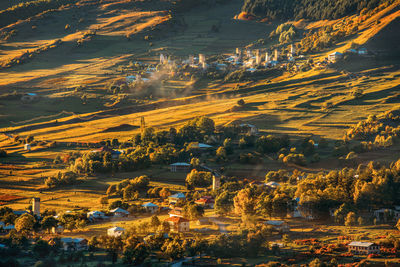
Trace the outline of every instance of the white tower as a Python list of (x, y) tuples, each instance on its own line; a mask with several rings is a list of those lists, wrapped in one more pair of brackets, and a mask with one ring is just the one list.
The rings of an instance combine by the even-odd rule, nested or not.
[(295, 48), (293, 44), (291, 44), (290, 51), (291, 55), (294, 56), (295, 54)]
[(32, 201), (32, 210), (34, 215), (40, 216), (40, 198), (33, 198)]
[(268, 63), (270, 61), (268, 52), (266, 52), (265, 57), (265, 62)]
[(279, 53), (277, 49), (275, 49), (274, 52), (274, 61), (278, 61), (279, 55)]
[(205, 55), (203, 54), (199, 54), (199, 63), (201, 66), (204, 62), (205, 64)]

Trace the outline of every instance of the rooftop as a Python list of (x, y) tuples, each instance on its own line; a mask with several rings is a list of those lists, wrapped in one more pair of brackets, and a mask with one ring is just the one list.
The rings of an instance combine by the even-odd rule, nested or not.
[(374, 245), (375, 245), (375, 243), (369, 242), (354, 241), (350, 243), (347, 245), (352, 246), (364, 247), (368, 247)]

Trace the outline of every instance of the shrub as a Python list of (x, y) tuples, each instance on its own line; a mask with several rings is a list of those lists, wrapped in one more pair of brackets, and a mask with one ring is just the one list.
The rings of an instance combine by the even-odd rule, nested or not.
[(3, 149), (0, 149), (0, 157), (6, 157), (7, 156), (7, 152)]

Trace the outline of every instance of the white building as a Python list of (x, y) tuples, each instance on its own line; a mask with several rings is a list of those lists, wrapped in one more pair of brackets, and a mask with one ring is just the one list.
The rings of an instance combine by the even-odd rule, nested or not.
[(109, 211), (114, 214), (112, 215), (115, 217), (125, 217), (129, 215), (130, 213), (127, 211), (123, 209), (118, 207), (119, 208), (116, 208)]
[(88, 242), (87, 239), (83, 238), (75, 238), (67, 237), (65, 238), (61, 238), (60, 240), (64, 250), (67, 251), (76, 251), (85, 250), (89, 247), (87, 246)]
[(29, 151), (31, 150), (31, 145), (29, 144), (24, 144), (24, 150)]
[(190, 164), (183, 162), (178, 162), (176, 163), (170, 164), (170, 168), (171, 172), (188, 172), (190, 170), (191, 166)]
[(272, 188), (276, 188), (280, 186), (280, 184), (276, 182), (272, 181), (267, 183), (264, 185), (271, 187)]
[(332, 53), (328, 55), (328, 59), (330, 62), (334, 62), (341, 58), (342, 58), (343, 54), (339, 52), (335, 51), (337, 52)]
[(123, 233), (124, 235), (125, 230), (124, 228), (118, 227), (114, 227), (107, 230), (107, 235), (109, 236), (118, 237), (122, 235)]
[(275, 220), (270, 220), (263, 223), (270, 226), (271, 226), (276, 230), (280, 232), (288, 232), (290, 231), (290, 227), (289, 226), (285, 221)]
[(107, 217), (103, 212), (97, 211), (92, 211), (87, 213), (87, 218), (92, 221), (106, 219)]
[(153, 213), (157, 212), (158, 208), (158, 205), (157, 205), (153, 203), (149, 202), (147, 203), (146, 203), (142, 205), (146, 210), (148, 212)]
[(354, 241), (348, 244), (349, 252), (353, 253), (354, 254), (363, 254), (367, 255), (372, 254), (379, 254), (380, 252), (380, 246), (376, 244), (371, 242), (366, 242)]

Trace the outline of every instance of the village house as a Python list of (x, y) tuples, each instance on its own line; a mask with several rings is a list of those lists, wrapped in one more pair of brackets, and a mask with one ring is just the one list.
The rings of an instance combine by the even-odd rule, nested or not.
[(367, 49), (365, 48), (359, 48), (358, 50), (358, 54), (361, 55), (367, 55), (368, 53)]
[(64, 251), (76, 251), (87, 250), (88, 246), (88, 242), (87, 239), (83, 238), (76, 238), (66, 237), (60, 239)]
[(122, 235), (123, 233), (124, 235), (125, 230), (124, 228), (118, 227), (117, 226), (115, 227), (109, 228), (107, 231), (107, 235), (109, 236), (118, 237)]
[(367, 255), (372, 254), (379, 254), (380, 252), (380, 246), (376, 244), (371, 242), (366, 242), (354, 241), (348, 244), (349, 253), (350, 252), (354, 254), (363, 254)]
[(173, 216), (166, 219), (165, 222), (169, 223), (171, 232), (186, 232), (190, 230), (190, 221), (184, 218), (180, 217)]
[(265, 185), (271, 188), (276, 188), (280, 186), (280, 184), (276, 182), (272, 181), (269, 182), (265, 184)]
[(25, 210), (14, 210), (13, 213), (14, 214), (17, 216), (20, 216), (24, 214), (29, 213)]
[(186, 198), (184, 193), (180, 192), (178, 193), (177, 193), (168, 197), (168, 200), (170, 204), (177, 204), (175, 203), (181, 199), (184, 200)]
[(191, 165), (187, 163), (183, 162), (178, 162), (176, 163), (170, 164), (170, 168), (171, 172), (189, 172), (191, 168)]
[(94, 222), (95, 221), (106, 219), (107, 219), (107, 217), (103, 212), (97, 211), (92, 211), (87, 213), (87, 217), (90, 221)]
[(203, 143), (202, 143), (194, 142), (196, 143), (191, 143), (190, 146), (190, 148), (197, 149), (201, 149), (205, 150), (211, 148), (213, 148), (213, 146)]
[(204, 207), (205, 208), (209, 208), (213, 209), (214, 207), (214, 202), (215, 202), (213, 197), (209, 196), (204, 196), (199, 199), (195, 201), (196, 204)]
[(116, 208), (109, 211), (113, 214), (114, 217), (125, 217), (129, 215), (130, 213), (127, 211), (123, 209), (118, 207), (119, 208)]
[(238, 126), (240, 127), (248, 133), (252, 135), (254, 135), (258, 134), (258, 129), (255, 125), (246, 123), (243, 123)]
[(337, 52), (332, 53), (328, 55), (328, 61), (332, 62), (336, 62), (337, 60), (342, 58), (343, 54), (339, 52), (335, 51)]
[(31, 103), (39, 100), (39, 96), (35, 93), (28, 93), (24, 94), (21, 98), (21, 101), (24, 103)]
[(272, 226), (274, 230), (284, 233), (282, 232), (289, 232), (290, 230), (290, 228), (287, 222), (278, 220), (268, 220), (270, 221), (265, 221), (264, 224), (271, 226)]
[(24, 144), (24, 150), (27, 151), (31, 151), (31, 145), (29, 144)]
[(373, 214), (377, 221), (378, 222), (383, 222), (398, 221), (400, 218), (400, 210), (394, 209), (382, 209), (384, 208), (373, 211)]
[(182, 208), (178, 208), (178, 207), (173, 209), (168, 213), (170, 217), (184, 217), (183, 214), (183, 210)]
[(142, 205), (146, 210), (146, 211), (150, 213), (154, 213), (158, 211), (158, 205), (157, 205), (153, 203), (149, 202), (147, 203), (146, 203)]

